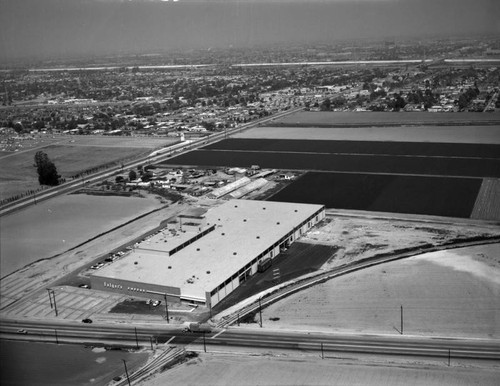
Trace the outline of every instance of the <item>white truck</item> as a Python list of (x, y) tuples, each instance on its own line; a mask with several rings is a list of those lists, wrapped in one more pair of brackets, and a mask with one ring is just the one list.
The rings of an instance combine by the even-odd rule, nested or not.
[(212, 331), (211, 327), (207, 324), (201, 324), (197, 322), (188, 322), (184, 323), (185, 326), (184, 331), (188, 332), (199, 333), (208, 333)]

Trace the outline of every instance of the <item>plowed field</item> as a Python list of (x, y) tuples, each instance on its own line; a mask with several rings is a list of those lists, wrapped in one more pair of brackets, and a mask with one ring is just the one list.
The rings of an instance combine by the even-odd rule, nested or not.
[(316, 153), (263, 151), (258, 150), (244, 151), (204, 150), (197, 150), (163, 162), (163, 164), (174, 165), (187, 165), (207, 167), (225, 166), (230, 167), (248, 167), (256, 164), (266, 168), (290, 170), (303, 170), (374, 173), (436, 175), (449, 176), (484, 177), (500, 177), (500, 159), (457, 158), (436, 156), (431, 157), (396, 155), (371, 155), (331, 154)]
[(296, 181), (271, 197), (270, 200), (275, 201), (324, 204), (328, 208), (346, 209), (431, 215), (468, 218), (470, 217), (481, 183), (482, 179), (464, 178), (434, 177), (339, 173), (308, 172)]

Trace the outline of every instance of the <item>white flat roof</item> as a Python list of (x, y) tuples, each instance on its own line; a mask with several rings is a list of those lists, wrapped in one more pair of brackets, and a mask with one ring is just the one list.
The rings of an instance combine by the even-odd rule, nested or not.
[[(172, 227), (166, 228), (158, 232), (158, 233), (146, 240), (141, 241), (137, 247), (137, 250), (143, 250), (163, 252), (168, 253), (175, 248), (196, 236), (199, 232), (184, 226), (183, 230), (178, 229), (178, 228), (178, 224), (173, 224)], [(207, 227), (201, 227), (202, 232)], [(174, 229), (175, 226), (177, 229)]]
[[(210, 291), (227, 279), (299, 225), (321, 209), (322, 205), (288, 203), (250, 200), (230, 200), (220, 206), (210, 209), (205, 215), (207, 226), (216, 225), (215, 229), (170, 257), (164, 253), (146, 250), (137, 250), (97, 272), (95, 276), (180, 288), (182, 296), (205, 298), (205, 292)], [(193, 282), (189, 283), (190, 278)]]

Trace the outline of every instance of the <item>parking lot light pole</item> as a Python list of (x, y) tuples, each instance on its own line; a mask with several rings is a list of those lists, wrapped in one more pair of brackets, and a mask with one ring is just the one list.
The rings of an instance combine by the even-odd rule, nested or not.
[(47, 289), (49, 296), (50, 303), (52, 309), (52, 299), (53, 301), (53, 306), (55, 310), (55, 315), (58, 316), (58, 314), (56, 302), (55, 294), (54, 290), (50, 289), (47, 288)]
[(51, 291), (49, 288), (45, 289), (49, 292), (48, 293), (50, 304), (51, 310), (53, 307), (53, 305), (50, 291)]

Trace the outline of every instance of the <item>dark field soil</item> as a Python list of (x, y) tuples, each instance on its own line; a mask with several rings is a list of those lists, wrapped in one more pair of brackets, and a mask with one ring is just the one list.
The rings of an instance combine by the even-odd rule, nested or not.
[(163, 162), (163, 164), (174, 165), (185, 165), (205, 167), (225, 166), (230, 167), (246, 167), (257, 164), (264, 168), (271, 168), (289, 170), (304, 170), (373, 173), (415, 174), (472, 177), (500, 177), (500, 159), (459, 158), (385, 155), (352, 155), (301, 153), (285, 153), (252, 151), (197, 150)]
[(273, 196), (268, 200), (277, 201), (322, 204), (329, 208), (405, 213), (455, 217), (469, 218), (473, 208), (475, 200), (481, 185), (481, 179), (465, 178), (378, 175), (368, 174), (309, 172)]
[(445, 143), (390, 142), (384, 141), (379, 142), (369, 141), (352, 141), (316, 140), (255, 139), (231, 138), (207, 146), (203, 149), (255, 151), (268, 152), (288, 152), (342, 154), (362, 154), (424, 156), (435, 156), (469, 158), (500, 158), (500, 145), (488, 144), (467, 144)]

